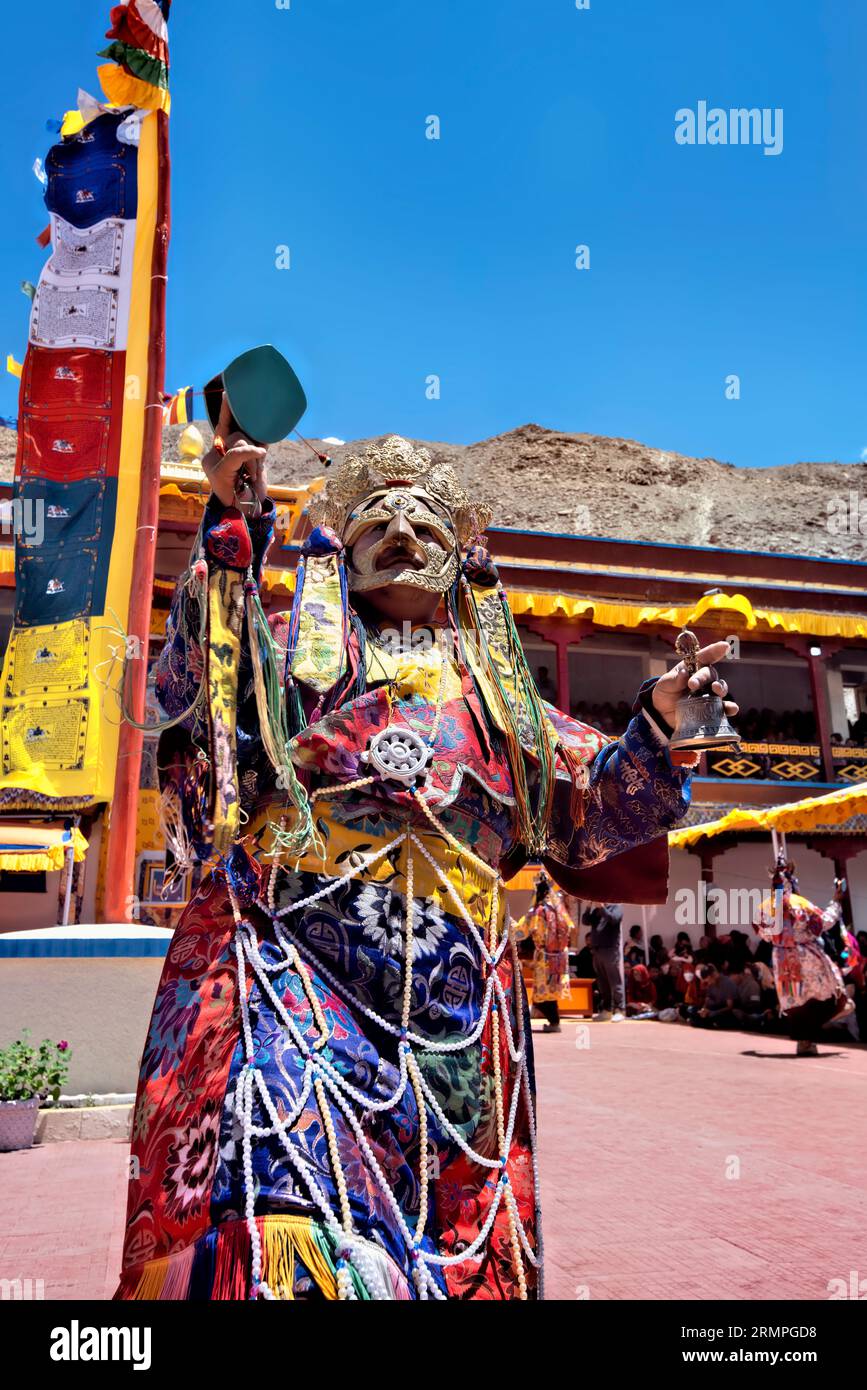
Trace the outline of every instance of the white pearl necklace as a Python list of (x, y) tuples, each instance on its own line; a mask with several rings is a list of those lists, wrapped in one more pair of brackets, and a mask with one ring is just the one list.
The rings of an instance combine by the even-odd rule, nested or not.
[[(382, 1263), (384, 1255), (354, 1228), (350, 1197), (340, 1157), (332, 1111), (333, 1106), (347, 1123), (405, 1242), (418, 1299), (447, 1297), (431, 1273), (432, 1267), (446, 1268), (481, 1257), (500, 1208), (505, 1211), (519, 1297), (528, 1298), (524, 1260), (542, 1272), (541, 1228), (535, 1252), (524, 1230), (507, 1170), (520, 1100), (527, 1111), (536, 1211), (539, 1187), (535, 1122), (526, 1059), (523, 1014), (516, 998), (517, 1040), (510, 1024), (507, 995), (497, 969), (509, 949), (515, 992), (521, 987), (519, 964), (509, 917), (499, 931), (499, 875), (444, 828), (423, 796), (414, 791), (414, 800), (434, 829), (491, 884), (487, 937), (478, 929), (456, 889), (410, 824), (396, 837), (309, 896), (276, 909), (277, 862), (269, 875), (267, 902), (256, 905), (269, 918), (282, 959), (270, 964), (262, 958), (254, 925), (241, 915), (230, 881), (229, 890), (236, 925), (235, 948), (245, 1062), (238, 1077), (234, 1109), (241, 1123), (244, 1206), (251, 1247), (251, 1297), (276, 1298), (262, 1275), (262, 1242), (255, 1215), (256, 1190), (252, 1159), (254, 1141), (277, 1136), (288, 1159), (321, 1214), (336, 1251), (338, 1297), (344, 1302), (357, 1300), (356, 1279), (375, 1300), (393, 1296)], [(319, 960), (306, 942), (287, 937), (286, 919), (323, 900), (400, 847), (405, 853), (404, 974), (399, 1027), (351, 995), (351, 989)], [(422, 855), (472, 936), (487, 974), (477, 1028), (456, 1042), (436, 1042), (412, 1030), (415, 900), (414, 850)], [(422, 1248), (429, 1213), (428, 1111), (446, 1136), (476, 1165), (500, 1172), (488, 1212), (474, 1240), (456, 1255)], [(444, 1055), (465, 1050), (479, 1041), (490, 1020), (497, 1155), (494, 1160), (477, 1152), (447, 1116), (425, 1080), (413, 1048)], [(321, 1053), (328, 1040), (328, 1025), (306, 962), (351, 1006), (398, 1040), (399, 1081), (390, 1096), (376, 1101), (354, 1086)], [(408, 1084), (415, 1095), (419, 1129), (419, 1211), (414, 1232), (409, 1226), (352, 1106), (367, 1112), (388, 1112), (402, 1100)], [(305, 1061), (300, 1095), (290, 1115), (279, 1116), (262, 1071), (256, 1066), (246, 967)], [(291, 1131), (313, 1094), (326, 1140), (339, 1210), (339, 1219), (309, 1164), (292, 1140)], [(274, 989), (270, 978), (289, 969), (296, 971), (319, 1037), (311, 1046)], [(511, 1103), (505, 1111), (500, 1029), (513, 1070)], [(253, 1123), (254, 1092), (258, 1093), (271, 1127)], [(443, 673), (434, 736), (442, 706)], [(354, 783), (327, 791), (351, 790)]]

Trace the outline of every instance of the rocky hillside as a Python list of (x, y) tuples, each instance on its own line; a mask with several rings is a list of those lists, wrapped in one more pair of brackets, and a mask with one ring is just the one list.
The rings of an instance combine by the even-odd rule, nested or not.
[[(864, 559), (865, 537), (859, 534), (857, 514), (845, 528), (829, 528), (829, 518), (851, 494), (863, 495), (863, 512), (867, 531), (867, 464), (801, 463), (766, 469), (741, 468), (709, 458), (691, 458), (622, 439), (558, 432), (529, 424), (495, 437), (465, 446), (425, 442), (432, 453), (451, 460), (471, 492), (494, 504), (496, 525), (636, 539)], [(317, 460), (297, 441), (287, 441), (271, 448), (270, 473), (273, 481), (286, 484), (304, 483), (321, 471)], [(15, 435), (0, 428), (0, 480), (12, 477)], [(367, 443), (363, 439), (338, 447), (322, 446), (337, 460)], [(179, 427), (165, 432), (165, 459), (175, 458)], [(210, 428), (199, 425), (209, 441)]]

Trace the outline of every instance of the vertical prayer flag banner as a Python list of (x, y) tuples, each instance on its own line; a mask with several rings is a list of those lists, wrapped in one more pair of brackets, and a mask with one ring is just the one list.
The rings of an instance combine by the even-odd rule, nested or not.
[(111, 9), (106, 63), (99, 71), (105, 102), (80, 94), (78, 111), (66, 113), (61, 137), (44, 160), (45, 200), (50, 216), (49, 254), (33, 294), (28, 348), (21, 374), (15, 496), (23, 513), (40, 521), (16, 536), (16, 602), (14, 626), (0, 679), (0, 811), (84, 810), (111, 802), (115, 788), (121, 725), (118, 695), (129, 621), (140, 508), (158, 494), (165, 326), (165, 265), (169, 232), (168, 85), (168, 19), (171, 0), (130, 0)]
[(164, 397), (164, 403), (163, 418), (165, 426), (193, 423), (194, 415), (194, 387), (187, 387), (169, 397)]

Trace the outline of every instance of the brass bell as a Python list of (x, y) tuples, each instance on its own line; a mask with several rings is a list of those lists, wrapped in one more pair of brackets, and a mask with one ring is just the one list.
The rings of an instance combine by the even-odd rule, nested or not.
[[(723, 698), (708, 689), (686, 694), (678, 701), (675, 728), (669, 745), (672, 750), (703, 750), (734, 746), (740, 744), (740, 736), (728, 721)], [(694, 633), (685, 629), (678, 638), (674, 646), (689, 678), (696, 673), (700, 645)]]

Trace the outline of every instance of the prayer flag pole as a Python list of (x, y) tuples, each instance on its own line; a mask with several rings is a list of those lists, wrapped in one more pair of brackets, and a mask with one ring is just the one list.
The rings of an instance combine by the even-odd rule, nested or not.
[[(159, 515), (159, 497), (163, 418), (162, 399), (165, 371), (165, 321), (168, 249), (171, 229), (169, 127), (167, 111), (160, 109), (147, 118), (157, 122), (157, 222), (153, 248), (150, 305), (150, 330), (141, 478), (128, 627), (131, 659), (125, 664), (126, 706), (136, 721), (144, 722), (152, 602)], [(121, 724), (114, 793), (111, 806), (103, 906), (105, 921), (130, 920), (135, 894), (136, 830), (144, 734), (125, 720)]]

